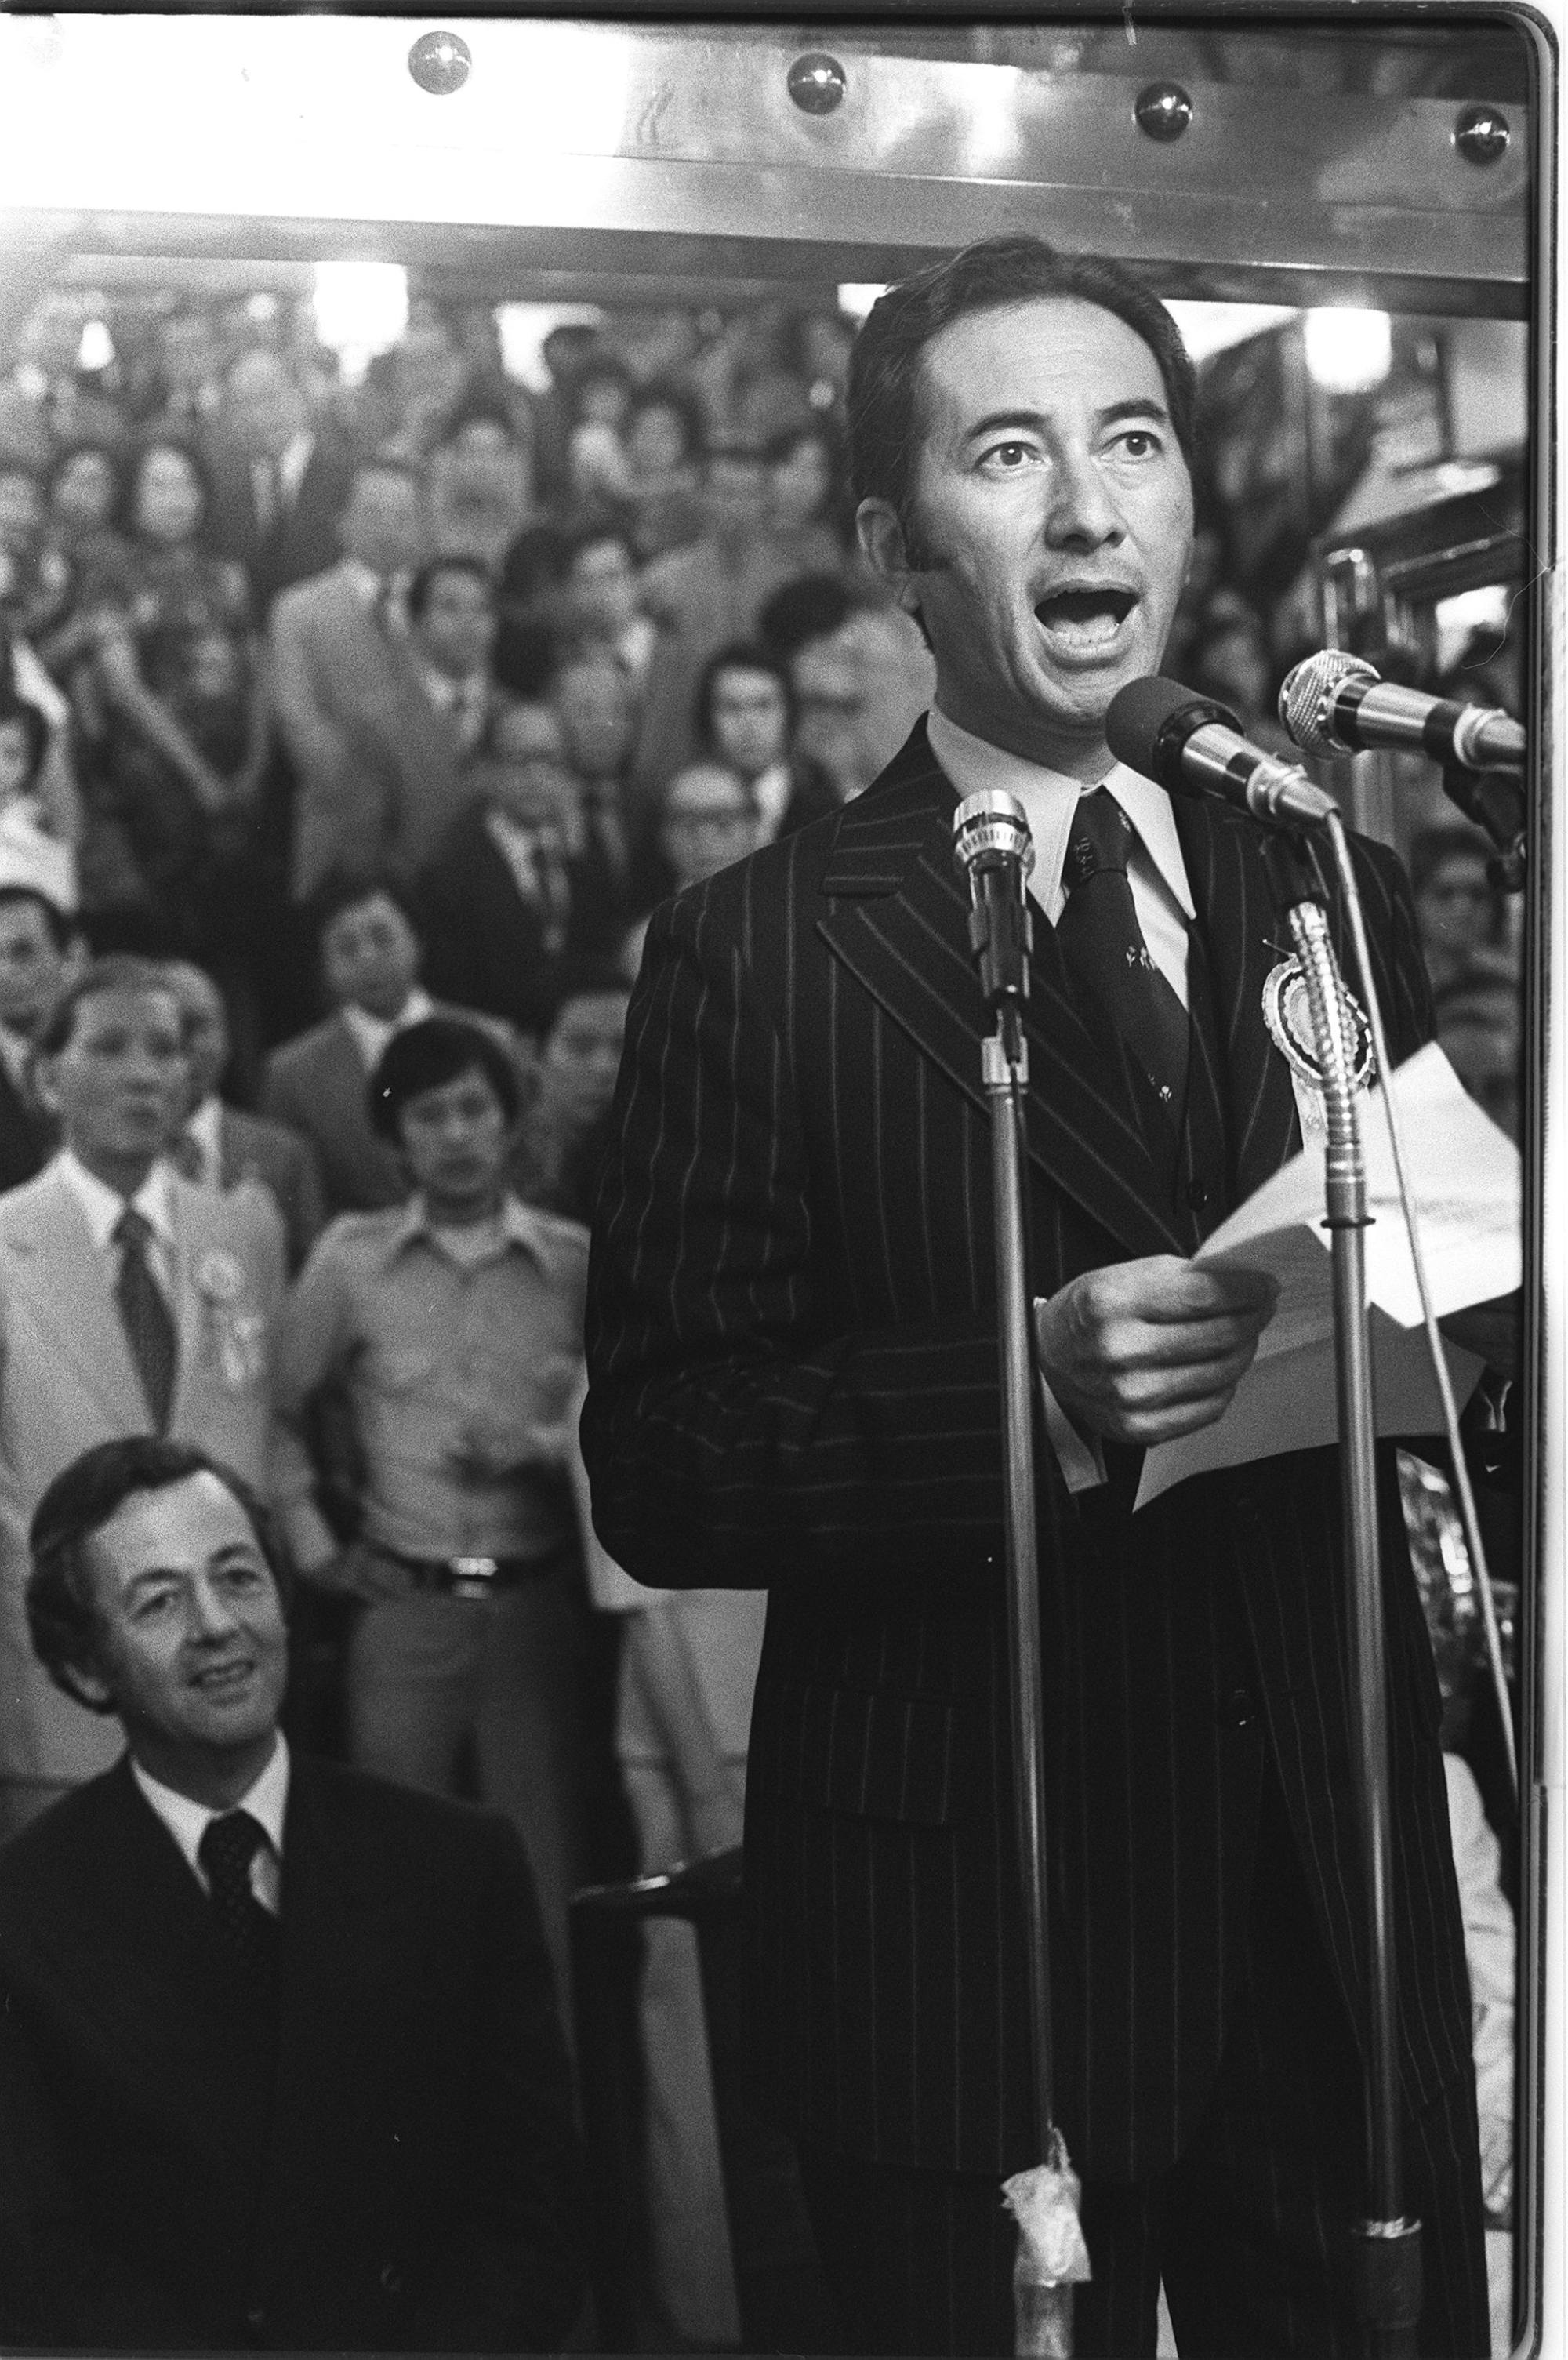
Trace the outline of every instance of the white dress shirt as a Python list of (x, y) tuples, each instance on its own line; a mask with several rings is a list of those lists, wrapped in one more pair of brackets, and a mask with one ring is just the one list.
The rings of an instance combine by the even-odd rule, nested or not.
[[(1062, 876), (1078, 801), (1088, 786), (987, 744), (933, 709), (927, 719), (931, 749), (957, 788), (960, 801), (984, 790), (1002, 789), (1018, 798), (1028, 816), (1036, 857), (1029, 890), (1053, 926), (1066, 905)], [(1187, 925), (1196, 914), (1170, 798), (1163, 789), (1121, 764), (1115, 764), (1102, 781), (1135, 827), (1127, 873), (1137, 916), (1151, 958), (1187, 1005)]]
[[(1062, 877), (1077, 804), (1089, 786), (980, 740), (933, 707), (928, 717), (928, 742), (962, 801), (984, 790), (1000, 789), (1017, 797), (1028, 816), (1035, 856), (1028, 890), (1053, 926), (1066, 903)], [(1128, 862), (1128, 880), (1138, 925), (1155, 964), (1187, 1006), (1187, 924), (1196, 914), (1169, 796), (1164, 790), (1118, 762), (1099, 783), (1106, 787), (1133, 825), (1135, 834)], [(1040, 1380), (1048, 1435), (1068, 1489), (1075, 1493), (1105, 1481), (1105, 1471), (1099, 1443), (1087, 1441), (1067, 1417), (1042, 1374)]]
[[(149, 1224), (147, 1262), (166, 1297), (172, 1303), (174, 1291), (175, 1244), (169, 1171), (163, 1164), (156, 1163), (130, 1204)], [(70, 1149), (63, 1149), (54, 1165), (72, 1188), (85, 1217), (96, 1252), (107, 1258), (118, 1255), (114, 1231), (126, 1207), (126, 1199), (87, 1169)]]
[[(252, 1856), (249, 1874), (254, 1898), (275, 1918), (279, 1912), (283, 1830), (289, 1775), (289, 1756), (286, 1739), (280, 1731), (276, 1733), (273, 1752), (265, 1768), (231, 1809), (244, 1809), (261, 1828), (267, 1841)], [(204, 1893), (210, 1894), (210, 1883), (199, 1858), (201, 1841), (211, 1820), (228, 1814), (212, 1809), (154, 1778), (133, 1756), (131, 1773), (153, 1809), (168, 1829)]]
[(416, 988), (409, 995), (397, 1017), (389, 1021), (378, 1018), (356, 1004), (345, 1003), (341, 1011), (362, 1057), (367, 1074), (372, 1072), (393, 1036), (409, 1026), (435, 1013), (434, 1002), (422, 989)]

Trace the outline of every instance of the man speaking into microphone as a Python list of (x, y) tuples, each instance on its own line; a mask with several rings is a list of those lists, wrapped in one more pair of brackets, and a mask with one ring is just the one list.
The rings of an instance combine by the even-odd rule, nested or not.
[[(601, 1538), (652, 1583), (769, 1588), (749, 1759), (746, 1873), (754, 1938), (754, 2045), (768, 2105), (797, 2139), (808, 2204), (849, 2351), (1010, 2351), (1013, 2236), (997, 2182), (1040, 2158), (1035, 2145), (1005, 1655), (1001, 1429), (981, 999), (952, 843), (958, 803), (999, 787), (1025, 807), (1034, 841), (1027, 1201), (1048, 1480), (1059, 1492), (1040, 1557), (1057, 2115), (1079, 2172), (1094, 2280), (1075, 2290), (1079, 2355), (1152, 2354), (1162, 2277), (1182, 2355), (1356, 2354), (1349, 2223), (1367, 2212), (1362, 2057), (1369, 2001), (1348, 1725), (1335, 1453), (1294, 1453), (1192, 1480), (1132, 1513), (1140, 1450), (1221, 1417), (1273, 1308), (1269, 1283), (1193, 1264), (1201, 1239), (1301, 1144), (1290, 1071), (1264, 1025), (1262, 987), (1281, 955), (1254, 819), (1217, 802), (1181, 800), (1111, 759), (1105, 716), (1117, 690), (1159, 670), (1191, 546), (1193, 370), (1168, 313), (1119, 268), (1010, 236), (971, 247), (885, 294), (858, 335), (848, 398), (862, 549), (935, 651), (935, 707), (863, 797), (656, 912), (632, 1009), (591, 1273), (585, 1447)], [(1437, 1688), (1391, 1481), (1382, 1501), (1407, 2211), (1424, 2222), (1424, 2354), (1484, 2354), (1488, 2338), (1465, 1969), (1447, 1830)], [(1356, 859), (1393, 1057), (1410, 1054), (1432, 1029), (1408, 891), (1391, 854), (1358, 844)]]

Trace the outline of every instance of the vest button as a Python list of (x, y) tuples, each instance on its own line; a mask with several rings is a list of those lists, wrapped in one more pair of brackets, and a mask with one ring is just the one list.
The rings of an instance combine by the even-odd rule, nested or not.
[(1216, 1709), (1216, 1720), (1221, 1729), (1240, 1730), (1250, 1725), (1256, 1717), (1256, 1707), (1248, 1689), (1237, 1687), (1222, 1699)]
[(246, 2324), (253, 2332), (259, 2333), (265, 2325), (266, 2316), (264, 2306), (257, 2304), (248, 2309), (245, 2314)]
[(1201, 1212), (1206, 1208), (1211, 1199), (1211, 1191), (1207, 1184), (1197, 1178), (1188, 1182), (1186, 1193), (1188, 1206), (1192, 1211)]

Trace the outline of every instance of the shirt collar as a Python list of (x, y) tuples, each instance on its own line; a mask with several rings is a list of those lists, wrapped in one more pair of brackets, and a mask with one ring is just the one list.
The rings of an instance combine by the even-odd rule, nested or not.
[[(928, 716), (928, 735), (932, 752), (957, 789), (961, 800), (984, 790), (1002, 790), (1014, 795), (1024, 805), (1033, 838), (1035, 863), (1030, 880), (1031, 891), (1054, 923), (1063, 903), (1062, 877), (1073, 815), (1084, 783), (979, 739), (934, 707)], [(1170, 797), (1161, 787), (1118, 762), (1102, 781), (1132, 822), (1147, 856), (1188, 921), (1196, 914)]]
[[(503, 1251), (518, 1248), (542, 1267), (548, 1264), (550, 1242), (548, 1229), (536, 1211), (507, 1191), (503, 1196), (500, 1216), (500, 1229)], [(384, 1246), (384, 1263), (389, 1265), (416, 1240), (424, 1240), (438, 1252), (441, 1249), (430, 1225), (422, 1194), (417, 1193), (408, 1199)]]
[(352, 1002), (344, 1004), (340, 1011), (359, 1050), (367, 1070), (372, 1070), (390, 1040), (407, 1027), (434, 1013), (434, 1003), (423, 989), (416, 986), (396, 1018), (389, 1021), (376, 1017)]
[[(126, 1200), (87, 1169), (68, 1147), (58, 1155), (56, 1166), (74, 1192), (86, 1218), (95, 1249), (102, 1253), (109, 1248)], [(160, 1162), (156, 1164), (130, 1203), (147, 1222), (154, 1234), (165, 1243), (173, 1243), (173, 1228), (168, 1168)]]
[(187, 1135), (195, 1140), (201, 1149), (206, 1171), (215, 1179), (219, 1168), (221, 1147), (222, 1102), (215, 1093), (208, 1096), (189, 1119), (184, 1128)]
[[(171, 1788), (153, 1776), (132, 1756), (131, 1772), (147, 1802), (167, 1827), (192, 1871), (200, 1876), (199, 1846), (209, 1822), (223, 1815)], [(278, 1730), (270, 1759), (252, 1786), (231, 1808), (245, 1810), (262, 1828), (276, 1856), (282, 1860), (284, 1823), (289, 1779), (289, 1755), (286, 1739)]]
[(751, 792), (762, 817), (769, 828), (776, 830), (789, 803), (792, 781), (788, 763), (781, 760), (759, 774), (751, 783)]
[(277, 461), (278, 474), (286, 498), (292, 502), (298, 496), (313, 452), (315, 437), (310, 429), (303, 428), (292, 436)]

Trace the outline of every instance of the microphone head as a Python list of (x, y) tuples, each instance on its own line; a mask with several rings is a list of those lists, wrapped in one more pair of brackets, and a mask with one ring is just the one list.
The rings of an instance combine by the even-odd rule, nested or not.
[(1334, 757), (1356, 751), (1354, 746), (1335, 734), (1332, 704), (1333, 693), (1343, 681), (1355, 678), (1372, 684), (1381, 677), (1370, 662), (1342, 650), (1331, 649), (1317, 652), (1296, 664), (1284, 679), (1279, 696), (1279, 718), (1294, 743), (1304, 751), (1320, 757)]
[(954, 858), (961, 869), (969, 870), (991, 855), (1021, 860), (1026, 880), (1036, 861), (1031, 832), (1023, 804), (1006, 790), (986, 788), (959, 803), (953, 817)]
[(1242, 735), (1238, 717), (1217, 703), (1162, 676), (1150, 676), (1127, 683), (1112, 699), (1105, 718), (1105, 742), (1116, 759), (1173, 792), (1187, 792), (1192, 783), (1182, 774), (1181, 748), (1197, 728), (1214, 723)]

